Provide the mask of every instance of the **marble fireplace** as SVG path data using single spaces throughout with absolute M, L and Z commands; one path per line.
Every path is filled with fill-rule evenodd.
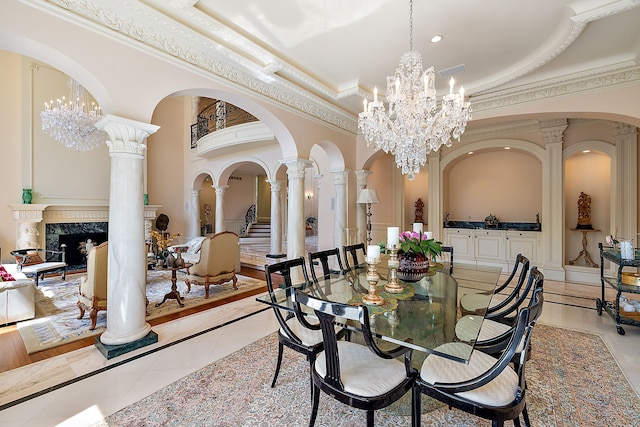
M 71 266 L 86 265 L 86 256 L 81 252 L 80 243 L 90 239 L 97 244 L 107 241 L 109 206 L 33 204 L 21 204 L 19 205 L 11 205 L 16 223 L 16 249 L 41 248 L 59 250 L 62 243 L 66 244 L 66 262 Z M 145 238 L 150 239 L 153 222 L 156 218 L 159 205 L 147 205 L 144 210 L 145 224 Z

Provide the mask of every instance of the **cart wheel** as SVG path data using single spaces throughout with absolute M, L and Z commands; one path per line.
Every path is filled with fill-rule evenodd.
M 600 315 L 602 314 L 602 302 L 598 297 L 596 300 L 596 304 L 597 314 Z
M 625 335 L 625 331 L 624 330 L 621 326 L 617 326 L 617 332 L 621 335 Z

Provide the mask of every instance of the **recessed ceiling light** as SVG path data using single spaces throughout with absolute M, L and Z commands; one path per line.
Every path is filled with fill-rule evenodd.
M 431 38 L 431 42 L 433 43 L 437 43 L 440 42 L 443 38 L 443 36 L 441 35 L 435 35 Z
M 467 153 L 469 155 L 473 154 L 473 151 L 471 151 Z
M 503 148 L 506 150 L 510 150 L 511 148 L 512 147 L 507 147 L 509 146 Z
M 590 153 L 590 150 L 588 149 L 581 151 L 584 153 Z

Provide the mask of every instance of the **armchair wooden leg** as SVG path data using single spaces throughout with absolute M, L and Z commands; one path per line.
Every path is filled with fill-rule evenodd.
M 83 303 L 79 302 L 77 302 L 77 305 L 80 311 L 80 313 L 77 319 L 82 319 L 84 316 L 85 312 L 85 308 Z
M 90 329 L 91 331 L 95 330 L 97 321 L 97 314 L 99 310 L 93 307 L 90 313 L 91 325 Z

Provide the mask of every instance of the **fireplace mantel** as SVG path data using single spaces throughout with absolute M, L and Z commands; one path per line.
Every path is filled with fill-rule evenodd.
M 55 223 L 76 223 L 99 222 L 108 222 L 109 214 L 109 206 L 101 205 L 65 205 L 43 204 L 12 204 L 8 206 L 12 209 L 17 226 L 16 248 L 30 248 L 43 247 L 45 240 L 44 225 Z M 157 212 L 161 205 L 144 205 L 145 230 L 150 230 L 151 222 L 156 218 Z

